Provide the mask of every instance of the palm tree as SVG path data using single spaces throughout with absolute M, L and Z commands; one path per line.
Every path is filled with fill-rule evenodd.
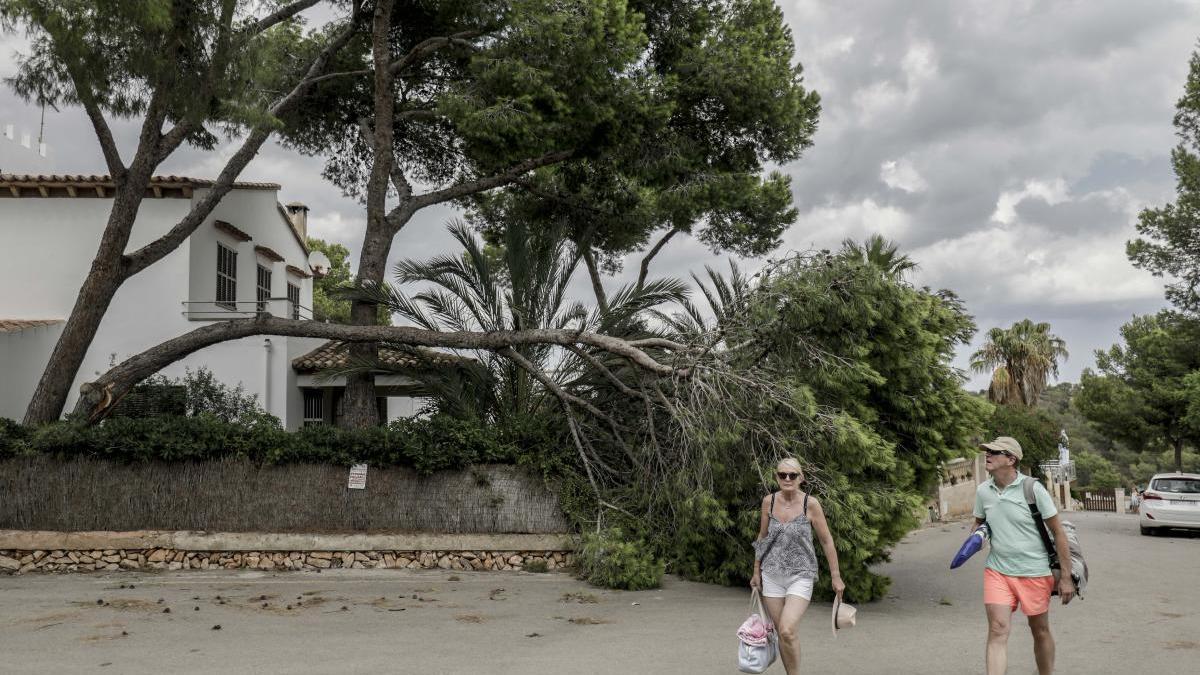
M 875 267 L 882 271 L 887 277 L 895 279 L 903 277 L 905 273 L 917 269 L 917 263 L 907 256 L 899 253 L 899 245 L 894 242 L 888 240 L 879 234 L 874 234 L 861 244 L 851 239 L 843 239 L 842 248 L 840 254 L 843 258 L 864 263 Z
M 697 288 L 703 296 L 711 318 L 696 304 L 687 299 L 678 303 L 683 311 L 669 314 L 656 309 L 650 312 L 671 331 L 673 336 L 686 340 L 695 340 L 707 334 L 727 329 L 745 317 L 753 290 L 752 278 L 744 274 L 733 259 L 729 259 L 730 273 L 728 278 L 706 264 L 705 269 L 711 288 L 695 273 L 690 274 Z
M 640 314 L 662 303 L 686 301 L 687 286 L 679 280 L 663 279 L 652 281 L 639 288 L 629 285 L 614 292 L 605 310 L 567 301 L 567 290 L 581 257 L 564 238 L 553 232 L 532 233 L 519 222 L 510 223 L 497 250 L 487 250 L 477 235 L 465 223 L 454 221 L 447 228 L 462 248 L 461 254 L 442 254 L 426 260 L 403 260 L 395 266 L 395 280 L 400 284 L 421 284 L 425 286 L 411 297 L 391 286 L 359 291 L 419 327 L 440 331 L 514 331 L 542 328 L 570 328 L 624 337 L 642 332 Z M 431 398 L 437 410 L 456 416 L 494 422 L 535 413 L 554 402 L 530 370 L 536 370 L 564 389 L 586 387 L 592 361 L 580 353 L 563 353 L 551 345 L 512 347 L 510 352 L 476 351 L 471 366 L 427 369 L 421 372 L 404 371 L 420 383 L 410 394 Z
M 993 374 L 987 396 L 994 403 L 1035 407 L 1050 375 L 1057 378 L 1059 361 L 1069 358 L 1064 339 L 1050 333 L 1050 323 L 1035 323 L 1025 318 L 1007 329 L 997 327 L 988 331 L 986 343 L 972 355 L 971 368 L 976 372 Z

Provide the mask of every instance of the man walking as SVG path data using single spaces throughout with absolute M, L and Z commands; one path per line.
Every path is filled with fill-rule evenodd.
M 1049 605 L 1055 583 L 1046 549 L 1024 494 L 1023 481 L 1035 479 L 1019 472 L 1018 465 L 1023 455 L 1020 444 L 1013 438 L 1003 436 L 981 446 L 986 454 L 985 467 L 991 478 L 977 487 L 974 510 L 975 522 L 973 530 L 985 521 L 989 524 L 991 545 L 984 575 L 984 601 L 988 624 L 986 662 L 988 675 L 1003 675 L 1007 668 L 1007 644 L 1013 612 L 1019 607 L 1026 616 L 1033 638 L 1036 663 L 1040 675 L 1048 675 L 1054 671 L 1055 646 L 1049 625 Z M 1064 605 L 1073 598 L 1075 589 L 1070 573 L 1070 559 L 1067 538 L 1050 495 L 1043 485 L 1036 483 L 1034 489 L 1037 508 L 1054 538 L 1058 559 L 1067 565 L 1057 589 Z

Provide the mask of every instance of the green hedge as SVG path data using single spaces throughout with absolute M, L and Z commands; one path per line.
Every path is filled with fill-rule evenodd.
M 631 538 L 619 528 L 612 528 L 605 531 L 585 534 L 576 561 L 576 567 L 580 577 L 597 586 L 628 590 L 641 590 L 659 588 L 665 571 L 664 561 L 653 553 L 650 546 L 644 540 Z
M 66 457 L 85 456 L 131 462 L 156 461 L 191 461 L 241 457 L 268 464 L 311 463 L 344 465 L 364 461 L 374 466 L 404 466 L 425 474 L 475 463 L 515 463 L 525 452 L 555 441 L 540 429 L 518 429 L 439 417 L 399 420 L 385 427 L 350 431 L 327 426 L 310 427 L 291 433 L 273 425 L 239 425 L 205 415 L 193 417 L 113 418 L 94 428 L 63 422 L 27 429 L 10 420 L 0 419 L 0 457 L 33 454 L 47 454 Z

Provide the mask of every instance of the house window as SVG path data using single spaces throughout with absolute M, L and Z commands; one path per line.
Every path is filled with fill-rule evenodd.
M 287 285 L 287 296 L 291 307 L 292 319 L 296 320 L 300 320 L 300 287 L 289 282 Z
M 262 312 L 266 311 L 268 302 L 271 297 L 271 279 L 272 273 L 270 269 L 262 265 L 257 265 L 257 311 Z
M 324 392 L 320 389 L 304 389 L 304 411 L 302 425 L 305 427 L 322 425 L 325 424 L 324 411 Z
M 217 257 L 216 304 L 221 307 L 231 310 L 236 310 L 236 298 L 237 252 L 218 243 Z

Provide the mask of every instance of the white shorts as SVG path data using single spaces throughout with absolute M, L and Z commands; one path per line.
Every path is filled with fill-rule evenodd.
M 807 600 L 811 600 L 813 591 L 814 579 L 797 575 L 782 577 L 773 577 L 763 572 L 761 576 L 762 582 L 762 589 L 761 593 L 763 597 L 780 598 L 787 596 L 797 596 Z

